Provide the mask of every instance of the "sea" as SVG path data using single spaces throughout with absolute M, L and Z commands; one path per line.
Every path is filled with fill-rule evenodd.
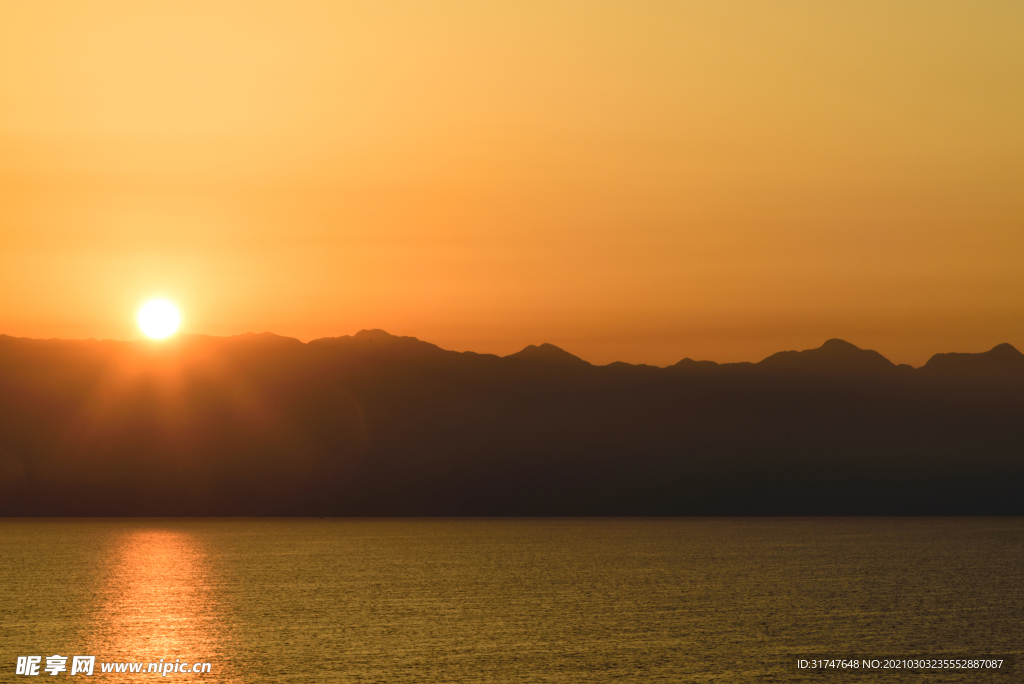
M 684 682 L 1024 682 L 1024 518 L 506 519 L 237 519 L 0 519 L 0 681 L 274 682 L 415 683 L 509 682 L 526 683 Z

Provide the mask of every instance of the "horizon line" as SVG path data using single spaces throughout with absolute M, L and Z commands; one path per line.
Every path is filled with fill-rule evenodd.
M 126 344 L 143 343 L 154 346 L 172 343 L 175 339 L 188 338 L 204 338 L 212 340 L 229 340 L 235 338 L 269 336 L 285 340 L 291 340 L 303 346 L 326 340 L 353 339 L 366 334 L 381 333 L 389 338 L 410 340 L 435 347 L 444 352 L 506 358 L 515 356 L 532 349 L 540 350 L 547 347 L 594 367 L 605 367 L 619 364 L 639 367 L 670 368 L 684 362 L 707 363 L 718 366 L 757 365 L 780 354 L 802 353 L 820 350 L 830 343 L 838 342 L 862 352 L 875 354 L 894 366 L 920 369 L 937 356 L 948 354 L 980 355 L 990 353 L 1001 347 L 1006 347 L 1021 355 L 1019 350 L 1008 342 L 1001 342 L 982 352 L 933 352 L 921 367 L 903 363 L 897 364 L 876 350 L 863 348 L 841 338 L 833 337 L 826 340 L 819 346 L 801 350 L 793 349 L 779 350 L 757 361 L 720 362 L 686 356 L 675 363 L 667 366 L 657 366 L 653 364 L 614 361 L 604 364 L 595 364 L 551 343 L 528 344 L 518 351 L 504 355 L 468 350 L 461 351 L 443 348 L 436 344 L 411 335 L 396 335 L 379 328 L 365 328 L 351 334 L 321 337 L 303 341 L 299 338 L 267 331 L 238 333 L 231 335 L 214 335 L 205 333 L 177 332 L 167 338 L 155 339 L 142 336 L 127 340 L 88 338 L 36 338 L 0 333 L 0 338 L 41 342 L 84 342 Z

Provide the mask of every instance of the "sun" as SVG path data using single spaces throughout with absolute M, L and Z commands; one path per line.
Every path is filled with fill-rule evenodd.
M 154 339 L 162 339 L 168 337 L 176 331 L 180 323 L 180 316 L 174 305 L 165 300 L 152 300 L 145 304 L 138 313 L 138 325 L 145 335 Z

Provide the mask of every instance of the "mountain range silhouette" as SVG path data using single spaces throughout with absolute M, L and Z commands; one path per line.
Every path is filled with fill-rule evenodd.
M 369 329 L 355 335 L 302 342 L 266 333 L 222 338 L 186 334 L 161 342 L 34 340 L 0 335 L 0 516 L 156 515 L 1024 515 L 1024 355 L 1007 343 L 980 354 L 936 354 L 921 368 L 894 364 L 880 354 L 834 338 L 816 349 L 778 352 L 755 364 L 684 360 L 666 368 L 618 363 L 597 367 L 549 343 L 504 356 L 448 351 L 417 339 Z

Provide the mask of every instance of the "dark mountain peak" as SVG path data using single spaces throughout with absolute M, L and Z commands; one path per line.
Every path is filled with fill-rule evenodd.
M 509 355 L 503 358 L 536 361 L 541 361 L 551 363 L 569 363 L 577 365 L 592 365 L 587 362 L 569 353 L 554 345 L 548 343 L 544 343 L 540 345 L 529 345 L 519 352 Z
M 941 353 L 933 355 L 922 369 L 928 372 L 947 375 L 975 374 L 989 377 L 1000 374 L 1024 372 L 1024 354 L 1008 343 L 1002 343 L 985 352 L 979 353 Z
M 329 337 L 313 340 L 308 344 L 319 345 L 375 346 L 394 345 L 419 345 L 433 347 L 437 346 L 414 337 L 397 336 L 380 329 L 363 329 L 353 335 L 347 335 L 336 337 Z
M 756 365 L 760 367 L 775 370 L 802 372 L 855 373 L 891 370 L 895 368 L 894 364 L 876 351 L 863 349 L 843 340 L 835 338 L 827 340 L 821 347 L 807 350 L 779 352 L 768 357 Z
M 358 357 L 387 358 L 416 358 L 448 353 L 436 345 L 408 336 L 396 336 L 379 329 L 364 329 L 351 336 L 343 336 L 313 340 L 308 343 L 312 348 L 343 350 Z
M 838 338 L 832 338 L 825 341 L 817 350 L 831 354 L 854 354 L 865 351 L 853 344 Z M 807 350 L 811 352 L 816 350 Z
M 356 333 L 353 337 L 355 339 L 368 342 L 384 342 L 401 339 L 401 337 L 393 335 L 381 329 L 363 329 Z M 409 339 L 419 340 L 416 338 L 404 338 Z
M 705 371 L 714 369 L 719 367 L 718 363 L 711 361 L 704 360 L 698 361 L 687 357 L 667 368 L 682 371 L 693 371 L 700 370 Z
M 411 336 L 397 336 L 380 329 L 363 329 L 350 338 L 356 343 L 360 345 L 381 348 L 391 348 L 411 351 L 416 350 L 423 352 L 437 352 L 444 351 L 438 346 Z
M 993 347 L 990 351 L 985 353 L 986 354 L 994 358 L 1014 359 L 1014 360 L 1018 361 L 1024 360 L 1024 355 L 1012 345 L 1008 343 L 1002 343 Z

